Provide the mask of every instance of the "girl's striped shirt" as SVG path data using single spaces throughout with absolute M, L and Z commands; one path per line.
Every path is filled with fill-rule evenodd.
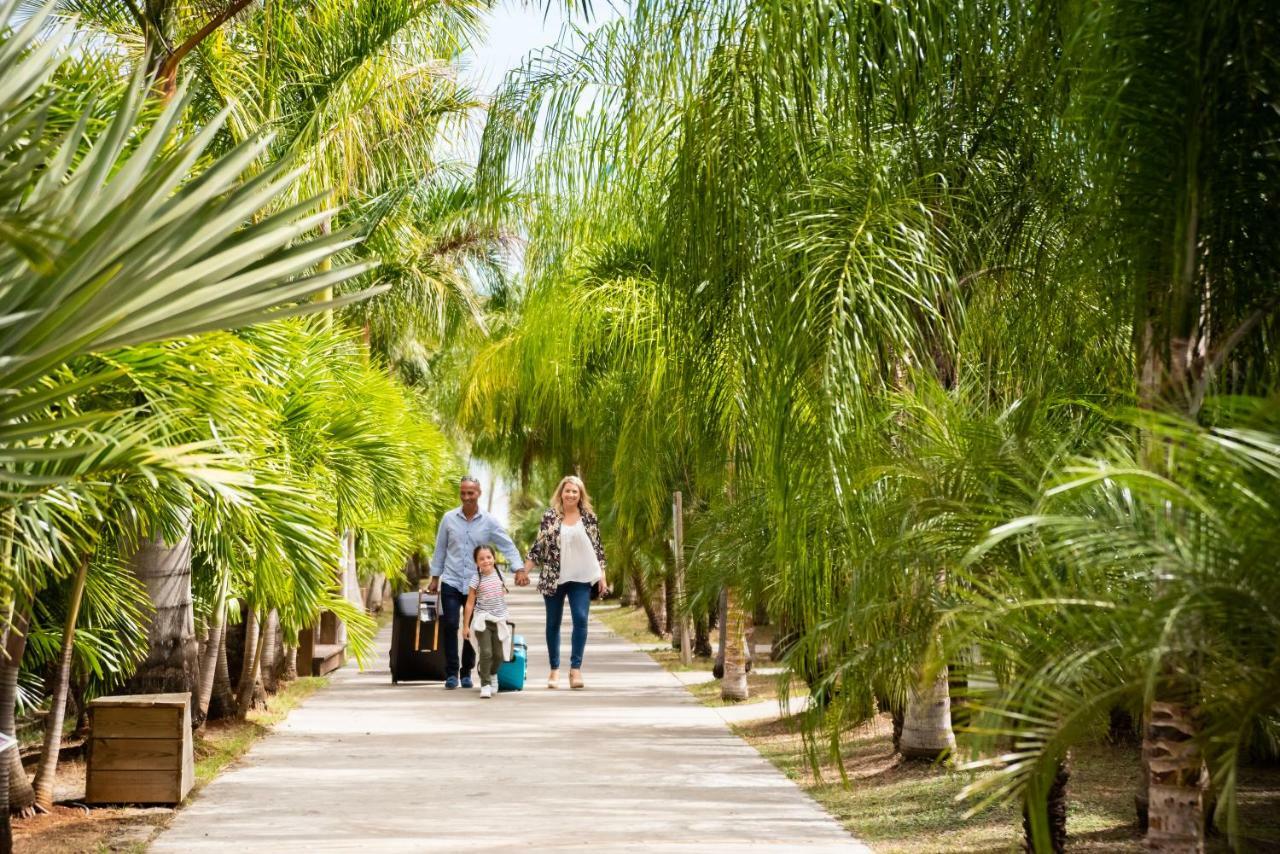
M 469 584 L 469 590 L 477 590 L 474 608 L 477 611 L 484 611 L 498 619 L 506 620 L 508 612 L 504 594 L 502 581 L 496 570 L 486 575 L 482 575 L 477 571 L 472 577 Z

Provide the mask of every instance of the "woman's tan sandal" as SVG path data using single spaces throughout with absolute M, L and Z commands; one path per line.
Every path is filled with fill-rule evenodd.
M 585 687 L 580 671 L 575 670 L 571 670 L 569 676 L 570 687 L 573 689 L 581 689 Z
M 559 675 L 558 671 L 551 671 L 548 679 L 547 686 L 548 689 L 558 689 L 559 685 L 558 681 Z

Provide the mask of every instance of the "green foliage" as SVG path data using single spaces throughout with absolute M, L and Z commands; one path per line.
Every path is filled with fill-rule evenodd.
M 980 796 L 1029 805 L 1033 846 L 1048 846 L 1043 800 L 1059 759 L 1115 705 L 1137 709 L 1156 696 L 1193 696 L 1209 722 L 1199 734 L 1228 822 L 1241 751 L 1269 743 L 1277 714 L 1274 633 L 1260 613 L 1272 591 L 1240 574 L 1275 576 L 1274 535 L 1276 326 L 1278 132 L 1276 18 L 1263 2 L 1076 3 L 676 2 L 640 2 L 631 17 L 534 54 L 509 77 L 490 114 L 478 176 L 483 189 L 516 185 L 534 193 L 525 285 L 507 323 L 471 362 L 459 409 L 478 449 L 525 476 L 578 469 L 601 502 L 613 553 L 665 573 L 670 491 L 685 492 L 693 611 L 725 585 L 765 608 L 789 643 L 788 663 L 817 699 L 806 722 L 815 751 L 882 705 L 901 713 L 914 689 L 951 662 L 970 673 L 970 708 L 983 710 L 960 740 L 972 759 L 1003 765 Z
M 360 573 L 399 574 L 408 554 L 422 546 L 452 495 L 457 453 L 432 416 L 428 392 L 404 386 L 368 348 L 433 345 L 483 316 L 483 298 L 471 288 L 472 272 L 494 271 L 502 216 L 480 208 L 463 172 L 435 171 L 439 135 L 474 105 L 451 70 L 481 6 L 451 3 L 256 5 L 211 32 L 189 55 L 174 49 L 210 19 L 202 4 L 58 3 L 56 11 L 78 14 L 49 30 L 55 6 L 38 7 L 0 46 L 0 383 L 5 390 L 0 456 L 1 607 L 33 611 L 25 670 L 44 669 L 60 644 L 68 572 L 91 560 L 74 657 L 94 693 L 119 685 L 145 653 L 146 594 L 121 567 L 142 538 L 192 539 L 195 612 L 202 626 L 229 595 L 263 614 L 275 609 L 288 642 L 329 609 L 345 621 L 354 653 L 366 656 L 376 625 L 344 597 L 337 569 L 342 531 L 357 537 Z M 286 318 L 339 308 L 390 291 L 388 302 L 325 322 Z M 192 72 L 174 97 L 165 97 L 163 64 L 178 56 Z M 380 333 L 373 342 L 353 329 L 372 321 Z M 402 246 L 395 235 L 416 230 L 418 243 Z

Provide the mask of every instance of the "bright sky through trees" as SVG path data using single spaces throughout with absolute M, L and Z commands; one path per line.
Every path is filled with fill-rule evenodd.
M 494 8 L 486 18 L 486 30 L 472 50 L 463 56 L 462 82 L 472 88 L 486 102 L 498 88 L 507 72 L 518 66 L 530 52 L 555 43 L 570 23 L 561 4 L 555 4 L 548 10 L 540 3 L 530 3 L 524 0 L 505 0 Z M 478 152 L 480 133 L 485 119 L 482 113 L 474 115 L 465 135 L 445 141 L 448 151 L 460 159 L 473 162 Z M 571 24 L 587 31 L 593 30 L 603 24 L 621 17 L 621 2 L 600 2 L 595 5 L 590 22 L 575 19 Z

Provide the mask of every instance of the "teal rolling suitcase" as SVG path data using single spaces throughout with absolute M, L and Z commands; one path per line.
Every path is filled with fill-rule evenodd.
M 497 671 L 498 691 L 519 691 L 523 689 L 527 672 L 527 646 L 522 635 L 514 635 L 512 639 L 512 658 L 500 664 Z

